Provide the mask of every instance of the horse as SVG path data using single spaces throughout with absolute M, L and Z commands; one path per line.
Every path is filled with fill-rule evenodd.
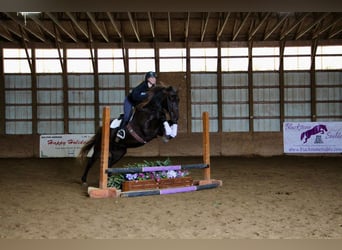
M 319 124 L 308 130 L 303 132 L 301 135 L 300 139 L 302 140 L 305 139 L 303 143 L 305 144 L 309 138 L 313 135 L 320 133 L 323 134 L 328 131 L 326 125 L 320 124 Z
M 134 107 L 133 113 L 128 124 L 124 127 L 126 134 L 125 139 L 119 139 L 116 135 L 119 128 L 110 128 L 109 139 L 109 153 L 108 166 L 111 167 L 121 159 L 127 152 L 127 148 L 134 148 L 142 146 L 159 136 L 165 136 L 163 124 L 166 120 L 170 124 L 177 124 L 179 117 L 179 101 L 178 90 L 171 86 L 160 86 L 158 85 L 149 90 L 147 99 Z M 101 147 L 102 127 L 99 127 L 94 136 L 89 139 L 83 146 L 79 152 L 78 157 L 82 162 L 87 156 L 89 151 L 93 148 L 94 150 L 92 155 L 88 160 L 81 179 L 84 186 L 87 184 L 87 176 L 89 171 L 92 166 L 101 155 Z

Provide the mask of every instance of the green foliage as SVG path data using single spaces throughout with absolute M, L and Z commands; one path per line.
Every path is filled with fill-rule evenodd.
M 130 167 L 143 167 L 162 166 L 167 166 L 171 165 L 171 160 L 168 158 L 163 161 L 163 160 L 150 161 L 144 160 L 144 161 L 140 163 L 128 164 L 123 167 L 125 167 L 129 168 Z M 110 187 L 114 187 L 118 189 L 121 189 L 122 185 L 122 182 L 126 180 L 125 178 L 125 174 L 116 174 L 114 175 L 108 176 L 108 182 L 107 186 Z

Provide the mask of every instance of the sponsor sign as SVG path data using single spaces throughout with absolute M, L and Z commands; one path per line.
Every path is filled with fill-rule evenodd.
M 40 135 L 40 158 L 69 157 L 77 157 L 78 154 L 81 148 L 94 134 L 62 134 L 58 135 Z M 92 149 L 91 151 L 88 155 L 92 154 Z
M 287 153 L 342 153 L 342 122 L 284 122 L 283 127 L 283 132 L 284 152 Z

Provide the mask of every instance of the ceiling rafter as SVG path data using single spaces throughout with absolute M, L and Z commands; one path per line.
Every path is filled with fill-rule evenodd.
M 230 12 L 228 12 L 223 22 L 222 26 L 221 26 L 219 31 L 218 32 L 216 40 L 219 41 L 223 32 L 223 31 L 227 24 L 228 20 L 230 16 Z
M 249 16 L 250 16 L 250 12 L 248 12 L 241 23 L 239 27 L 238 27 L 236 32 L 234 32 L 233 37 L 232 41 L 233 39 L 233 41 L 236 40 L 237 37 L 241 31 L 243 27 L 247 21 Z
M 342 32 L 342 28 L 339 29 L 335 31 L 330 33 L 328 38 L 331 39 L 338 35 L 338 34 Z
M 301 32 L 296 35 L 295 40 L 297 40 L 304 35 L 309 31 L 315 26 L 320 23 L 323 19 L 327 17 L 330 13 L 324 13 L 320 18 L 310 25 L 305 29 Z
M 256 41 L 294 41 L 318 39 L 325 41 L 331 39 L 342 39 L 341 29 L 342 25 L 342 12 L 336 12 L 254 12 L 211 12 L 205 12 L 156 12 L 150 11 L 142 12 L 43 12 L 37 15 L 27 15 L 25 19 L 16 12 L 0 12 L 0 42 L 8 42 L 21 43 L 21 27 L 25 32 L 25 39 L 31 43 L 46 44 L 55 47 L 55 40 L 65 43 L 89 42 L 89 26 L 91 29 L 93 42 L 101 43 L 112 42 L 116 43 L 124 40 L 131 43 L 140 42 L 160 42 L 164 41 L 171 42 L 195 41 L 200 42 L 208 41 L 213 42 L 247 41 L 251 40 Z M 59 30 L 60 36 L 56 36 L 55 27 Z
M 281 20 L 276 23 L 272 29 L 270 29 L 270 31 L 266 33 L 265 32 L 264 40 L 267 40 L 282 24 L 289 16 L 290 15 L 288 12 L 287 14 L 283 16 Z
M 87 33 L 81 26 L 74 16 L 73 17 L 72 13 L 68 12 L 66 12 L 66 15 L 69 17 L 72 22 L 84 36 L 88 39 L 89 39 L 89 37 Z
M 201 42 L 203 42 L 206 31 L 208 24 L 210 16 L 210 12 L 207 12 L 206 15 L 205 22 L 202 18 L 202 22 L 201 35 Z
M 45 39 L 43 34 L 38 34 L 30 29 L 30 28 L 26 27 L 28 26 L 16 17 L 11 14 L 12 13 L 5 12 L 6 15 L 11 19 L 18 25 L 22 28 L 30 33 L 37 38 L 42 42 L 45 42 Z
M 185 25 L 185 30 L 184 34 L 185 40 L 187 40 L 189 36 L 190 19 L 190 14 L 191 16 L 190 12 L 187 12 L 187 17 Z
M 11 34 L 7 27 L 1 22 L 0 23 L 0 36 L 1 36 L 10 42 L 14 42 L 14 39 Z
M 133 31 L 136 37 L 138 42 L 140 42 L 141 41 L 138 30 L 134 22 L 131 12 L 127 12 L 129 19 L 131 25 L 133 29 Z
M 168 22 L 168 28 L 169 42 L 172 42 L 172 34 L 171 19 L 170 12 L 167 12 Z
M 316 32 L 313 36 L 314 39 L 321 35 L 321 34 L 325 32 L 336 25 L 338 23 L 342 20 L 342 17 L 339 17 L 338 19 L 324 27 L 320 30 Z
M 151 29 L 151 33 L 154 40 L 155 37 L 155 32 L 153 22 L 152 16 L 150 12 L 146 13 L 148 14 L 149 24 Z
M 119 37 L 121 39 L 123 38 L 122 34 L 118 28 L 118 27 L 111 13 L 110 12 L 106 12 L 107 16 L 109 19 L 111 23 Z
M 255 28 L 249 35 L 249 36 L 248 40 L 252 40 L 254 36 L 257 32 L 264 24 L 270 15 L 272 13 L 268 12 L 267 12 L 264 17 L 260 22 Z
M 76 43 L 78 41 L 76 37 L 68 32 L 59 21 L 52 13 L 48 12 L 46 12 L 46 14 L 54 23 L 56 25 L 71 39 Z
M 92 23 L 101 35 L 106 42 L 108 43 L 109 41 L 108 37 L 105 33 L 99 26 L 99 25 L 95 19 L 95 17 L 91 14 L 93 13 L 87 12 L 86 13 Z
M 310 15 L 310 13 L 305 13 L 295 24 L 282 34 L 281 35 L 280 40 L 282 40 L 290 33 L 299 25 L 304 21 L 304 19 Z
M 28 17 L 34 21 L 37 25 L 41 27 L 41 29 L 42 29 L 53 38 L 56 39 L 56 37 L 54 33 L 52 32 L 47 28 L 45 26 L 42 21 L 41 21 L 34 15 L 28 15 Z
M 22 33 L 21 35 L 20 31 L 18 32 L 19 31 L 12 28 L 7 26 L 7 30 L 11 33 L 18 37 L 18 38 L 22 39 Z M 26 36 L 25 39 L 24 37 L 25 41 L 29 41 L 29 40 Z M 19 27 L 18 27 L 19 29 L 21 28 Z

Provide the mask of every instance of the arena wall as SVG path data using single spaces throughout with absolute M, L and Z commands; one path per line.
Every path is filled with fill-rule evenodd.
M 211 156 L 250 156 L 254 155 L 267 156 L 283 155 L 282 133 L 223 133 L 210 133 L 210 140 Z M 180 133 L 176 138 L 171 140 L 166 144 L 159 137 L 144 146 L 128 150 L 127 156 L 144 156 L 148 157 L 171 156 L 202 156 L 202 133 L 196 133 L 190 134 Z M 6 136 L 0 136 L 0 158 L 22 158 L 39 157 L 39 136 L 27 135 L 8 135 Z

